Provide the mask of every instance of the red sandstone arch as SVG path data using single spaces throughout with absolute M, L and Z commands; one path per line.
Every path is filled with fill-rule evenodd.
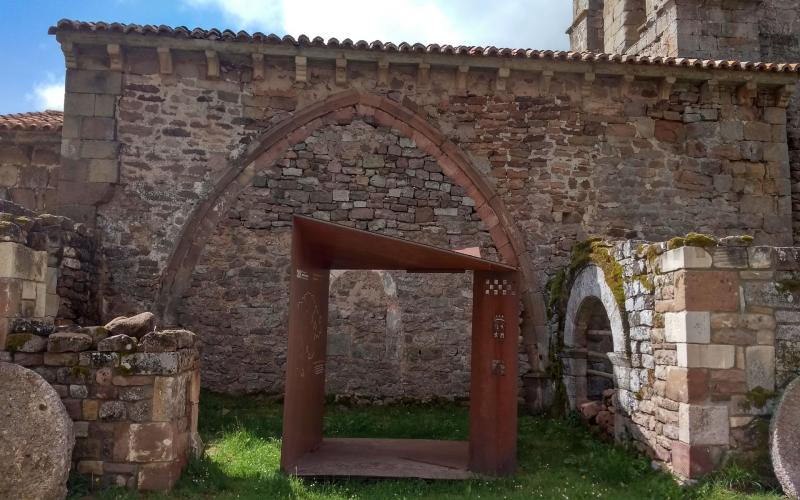
M 234 160 L 205 199 L 200 202 L 183 229 L 179 240 L 162 275 L 160 292 L 156 304 L 156 309 L 167 324 L 177 324 L 177 307 L 190 282 L 191 276 L 209 236 L 222 216 L 261 168 L 273 164 L 292 145 L 302 141 L 318 128 L 331 124 L 347 124 L 357 117 L 364 118 L 399 131 L 405 136 L 414 140 L 419 148 L 435 158 L 445 174 L 466 191 L 467 195 L 475 201 L 475 208 L 487 228 L 503 262 L 519 267 L 524 279 L 522 286 L 525 322 L 522 330 L 528 347 L 534 347 L 533 351 L 529 351 L 530 363 L 536 369 L 539 365 L 534 342 L 546 342 L 544 302 L 522 238 L 517 229 L 512 217 L 492 187 L 463 151 L 423 117 L 410 108 L 416 105 L 409 101 L 404 105 L 381 96 L 348 90 L 308 106 L 274 126 L 251 143 L 247 150 Z

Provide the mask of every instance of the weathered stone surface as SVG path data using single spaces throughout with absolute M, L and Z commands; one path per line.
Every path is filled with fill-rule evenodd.
M 131 352 L 137 350 L 138 343 L 136 339 L 124 334 L 118 334 L 106 338 L 98 342 L 98 351 L 111 352 Z
M 770 430 L 770 449 L 774 471 L 786 495 L 791 498 L 800 497 L 800 427 L 798 423 L 800 419 L 800 377 L 788 385 L 771 421 Z
M 89 334 L 69 332 L 57 332 L 52 334 L 48 338 L 48 343 L 47 348 L 48 352 L 53 353 L 78 352 L 84 351 L 90 349 L 92 345 L 92 338 Z
M 7 336 L 6 349 L 10 351 L 19 352 L 31 353 L 44 351 L 47 347 L 47 338 L 36 335 L 25 333 L 19 334 L 10 334 Z
M 141 337 L 139 344 L 139 351 L 150 353 L 176 351 L 178 348 L 178 340 L 176 335 L 171 332 L 175 331 L 167 331 L 165 332 L 151 332 Z
M 3 423 L 0 427 L 0 498 L 45 499 L 63 499 L 67 494 L 66 486 L 72 451 L 75 441 L 72 422 L 56 391 L 41 377 L 32 371 L 13 364 L 0 362 L 0 398 L 3 402 L 0 417 Z
M 121 316 L 114 319 L 104 326 L 110 335 L 124 334 L 138 339 L 155 330 L 156 318 L 151 312 L 145 312 L 133 316 L 127 317 Z
M 124 355 L 121 359 L 120 365 L 131 374 L 142 375 L 169 375 L 176 374 L 179 369 L 179 352 L 163 352 L 161 353 L 136 353 Z

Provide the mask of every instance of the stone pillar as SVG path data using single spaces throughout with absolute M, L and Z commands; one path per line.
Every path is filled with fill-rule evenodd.
M 35 251 L 28 247 L 19 243 L 9 242 L 0 242 L 0 351 L 5 350 L 7 335 L 12 333 L 12 329 L 19 320 L 32 320 L 45 321 L 47 312 L 47 287 L 46 283 L 47 271 L 47 251 Z M 52 316 L 49 322 L 52 324 Z
M 117 101 L 122 89 L 122 73 L 118 71 L 90 69 L 68 69 L 66 73 L 66 87 L 58 193 L 58 212 L 75 220 L 93 225 L 97 206 L 107 201 L 113 192 L 113 186 L 119 182 L 118 148 L 115 113 Z
M 604 39 L 603 0 L 573 0 L 573 22 L 566 32 L 570 38 L 570 44 L 571 50 L 580 52 L 584 51 L 599 52 L 604 52 Z
M 676 344 L 677 366 L 668 368 L 667 378 L 668 390 L 679 403 L 678 439 L 672 444 L 672 465 L 675 472 L 683 477 L 694 478 L 712 471 L 720 462 L 729 445 L 729 405 L 711 397 L 712 388 L 708 382 L 711 377 L 723 376 L 736 368 L 736 347 L 711 340 L 710 314 L 737 312 L 739 305 L 738 274 L 734 271 L 712 270 L 712 257 L 705 249 L 697 247 L 683 247 L 663 253 L 660 260 L 661 272 L 672 274 L 673 299 L 657 302 L 657 310 L 664 313 L 664 334 L 666 342 Z

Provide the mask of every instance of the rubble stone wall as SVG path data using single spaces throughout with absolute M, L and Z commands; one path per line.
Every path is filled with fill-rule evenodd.
M 0 199 L 9 200 L 30 210 L 48 212 L 57 209 L 57 187 L 59 174 L 61 142 L 60 130 L 49 131 L 3 130 L 0 133 Z
M 8 201 L 0 200 L 0 241 L 9 243 L 1 243 L 21 259 L 21 254 L 44 252 L 46 267 L 42 280 L 43 288 L 37 291 L 37 299 L 42 301 L 34 309 L 26 308 L 23 301 L 18 307 L 9 302 L 5 316 L 9 320 L 0 333 L 12 332 L 18 328 L 27 329 L 31 327 L 30 321 L 51 325 L 55 323 L 88 325 L 98 322 L 100 311 L 100 290 L 102 278 L 102 254 L 98 249 L 94 234 L 85 224 L 77 224 L 65 217 L 46 214 L 38 214 Z M 14 272 L 24 274 L 32 271 L 38 280 L 36 267 L 20 267 Z M 32 300 L 32 292 L 28 291 L 22 296 L 24 300 Z
M 292 214 L 305 214 L 333 222 L 445 248 L 479 247 L 484 258 L 499 259 L 491 237 L 463 188 L 443 174 L 437 162 L 396 131 L 357 120 L 348 125 L 333 125 L 320 129 L 285 153 L 282 159 L 258 172 L 207 242 L 182 307 L 180 323 L 199 333 L 207 344 L 204 354 L 208 387 L 226 391 L 281 391 L 286 351 L 285 331 L 288 315 L 288 280 Z M 348 272 L 333 281 L 331 288 L 329 339 L 329 390 L 337 394 L 364 397 L 429 397 L 437 394 L 466 397 L 469 386 L 469 341 L 471 330 L 471 276 L 467 274 L 447 275 L 424 275 L 399 272 L 362 273 Z M 440 376 L 432 377 L 429 364 L 434 363 Z

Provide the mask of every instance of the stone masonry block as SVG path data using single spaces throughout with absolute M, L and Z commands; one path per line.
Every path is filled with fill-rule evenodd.
M 746 360 L 747 385 L 748 391 L 759 387 L 772 392 L 775 388 L 775 348 L 772 346 L 752 346 L 746 348 L 745 354 Z
M 735 271 L 718 271 L 680 270 L 675 272 L 674 281 L 674 298 L 670 301 L 660 301 L 656 303 L 657 312 L 696 311 L 706 311 L 733 312 L 739 310 L 739 276 Z
M 680 476 L 693 479 L 698 478 L 713 471 L 721 461 L 727 448 L 726 446 L 711 446 L 691 445 L 678 441 L 674 441 L 671 449 L 672 463 L 673 471 Z
M 664 314 L 665 328 L 665 335 L 667 342 L 674 343 L 685 343 L 706 344 L 710 342 L 710 313 L 703 311 L 683 311 L 679 312 L 669 312 Z
M 117 95 L 121 93 L 122 74 L 117 72 L 94 70 L 89 70 L 67 69 L 65 88 L 67 93 L 108 94 L 112 94 Z
M 685 344 L 681 343 L 677 345 L 677 358 L 678 366 L 690 368 L 704 368 L 727 369 L 734 367 L 736 358 L 736 347 L 732 345 L 696 344 Z
M 161 353 L 136 353 L 124 355 L 121 359 L 121 366 L 129 371 L 130 374 L 143 375 L 173 375 L 178 372 L 179 352 L 163 352 Z
M 679 435 L 680 441 L 691 445 L 729 445 L 729 412 L 727 406 L 701 406 L 693 404 L 681 403 L 679 409 Z
M 94 94 L 78 93 L 67 92 L 64 97 L 64 112 L 69 115 L 88 116 L 94 116 L 95 98 Z
M 168 422 L 186 415 L 187 401 L 187 384 L 190 374 L 183 374 L 175 377 L 156 377 L 154 385 L 152 416 L 154 421 L 164 421 Z
M 712 257 L 707 251 L 699 247 L 686 246 L 667 251 L 660 256 L 660 269 L 662 273 L 671 272 L 681 269 L 703 269 L 710 268 L 712 264 Z
M 91 159 L 89 162 L 88 178 L 89 182 L 110 183 L 117 183 L 119 180 L 119 168 L 116 159 Z
M 130 425 L 127 460 L 134 462 L 154 462 L 169 461 L 174 459 L 176 455 L 176 451 L 173 445 L 175 436 L 175 432 L 173 424 L 164 422 L 156 423 L 143 423 Z
M 82 120 L 81 127 L 81 138 L 89 140 L 103 140 L 105 141 L 114 140 L 115 134 L 115 122 L 113 118 L 101 117 L 87 117 Z
M 709 377 L 708 370 L 697 368 L 667 367 L 666 392 L 666 397 L 672 400 L 684 403 L 695 403 L 704 401 L 707 398 L 709 390 Z
M 0 278 L 17 278 L 34 281 L 43 282 L 45 278 L 47 266 L 47 252 L 43 251 L 35 251 L 23 245 L 11 242 L 0 242 Z

